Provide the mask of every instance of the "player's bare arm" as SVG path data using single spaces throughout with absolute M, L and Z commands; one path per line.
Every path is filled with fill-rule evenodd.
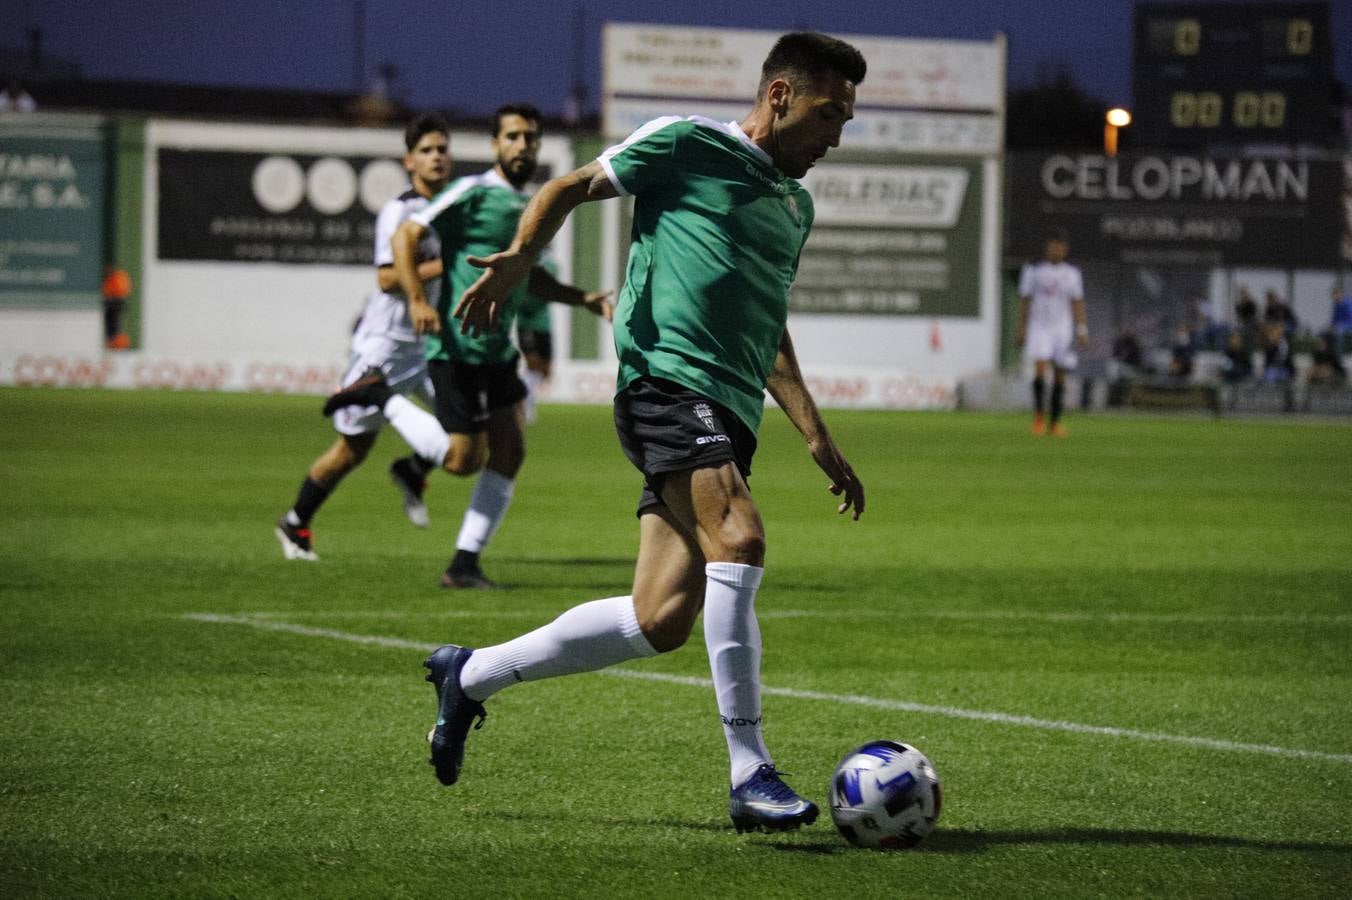
M 787 327 L 781 339 L 773 371 L 767 381 L 767 390 L 805 439 L 813 459 L 831 481 L 829 491 L 842 499 L 837 511 L 840 515 L 853 508 L 853 519 L 858 520 L 865 507 L 864 488 L 850 465 L 834 442 L 802 377 Z
M 485 257 L 467 257 L 468 263 L 487 270 L 463 295 L 453 314 L 462 321 L 461 332 L 474 335 L 497 324 L 501 310 L 513 291 L 528 275 L 536 260 L 557 232 L 569 213 L 582 203 L 612 198 L 619 195 L 598 162 L 594 161 L 586 166 L 547 182 L 534 196 L 523 212 L 512 244 L 507 250 Z
M 379 289 L 385 293 L 402 292 L 396 271 L 392 264 L 377 267 L 377 280 Z M 422 282 L 425 283 L 441 276 L 443 272 L 442 262 L 440 258 L 422 261 L 417 264 L 418 275 Z
M 1088 345 L 1088 336 L 1087 313 L 1084 297 L 1077 297 L 1072 300 L 1072 306 L 1075 325 L 1075 338 L 1078 347 L 1083 351 Z
M 594 314 L 609 321 L 613 320 L 613 305 L 609 299 L 612 291 L 599 291 L 589 292 L 577 287 L 560 282 L 549 270 L 537 265 L 532 268 L 528 280 L 529 290 L 534 295 L 548 301 L 583 307 Z
M 1018 321 L 1016 335 L 1016 345 L 1021 346 L 1025 343 L 1027 332 L 1027 325 L 1030 309 L 1031 301 L 1031 297 L 1027 296 L 1020 296 L 1019 303 Z
M 417 334 L 422 335 L 439 332 L 440 328 L 440 316 L 427 300 L 417 258 L 419 242 L 427 227 L 411 220 L 405 220 L 395 232 L 391 240 L 394 274 L 406 300 L 410 319 Z

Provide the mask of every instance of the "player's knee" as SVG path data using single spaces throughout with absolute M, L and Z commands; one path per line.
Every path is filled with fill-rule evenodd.
M 478 454 L 447 454 L 443 462 L 443 469 L 449 474 L 462 477 L 476 474 L 484 468 L 485 460 Z
M 660 653 L 671 652 L 678 649 L 686 643 L 693 628 L 693 618 L 679 613 L 674 614 L 663 612 L 645 620 L 640 620 L 640 628 L 645 638 L 654 649 Z
M 487 461 L 487 466 L 507 478 L 515 478 L 524 464 L 525 454 L 524 446 L 515 446 L 491 452 Z
M 454 476 L 471 476 L 484 468 L 484 464 L 488 461 L 488 451 L 478 446 L 462 447 L 453 446 L 442 462 L 441 467 Z
M 730 517 L 719 530 L 718 536 L 724 560 L 709 559 L 712 561 L 724 561 L 759 566 L 763 565 L 766 549 L 766 541 L 764 533 L 758 522 L 743 521 Z
M 362 435 L 343 439 L 328 456 L 329 465 L 325 468 L 330 470 L 327 474 L 331 475 L 335 480 L 348 473 L 364 462 L 369 454 L 374 442 L 370 437 Z
M 701 570 L 691 569 L 680 583 L 667 586 L 659 602 L 653 602 L 653 596 L 642 597 L 635 595 L 635 612 L 641 632 L 650 645 L 660 653 L 671 652 L 683 646 L 688 639 L 703 605 L 705 579 Z

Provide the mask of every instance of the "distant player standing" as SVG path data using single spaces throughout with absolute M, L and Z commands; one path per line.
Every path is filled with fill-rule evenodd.
M 1068 262 L 1069 242 L 1064 231 L 1057 231 L 1046 237 L 1043 260 L 1023 266 L 1019 282 L 1020 308 L 1017 340 L 1025 349 L 1025 356 L 1034 361 L 1033 396 L 1035 414 L 1031 432 L 1035 435 L 1051 434 L 1058 437 L 1068 436 L 1060 421 L 1064 407 L 1065 374 L 1076 367 L 1078 361 L 1075 349 L 1085 349 L 1088 337 L 1082 273 L 1078 267 Z M 1049 368 L 1054 373 L 1050 395 L 1050 416 L 1046 413 L 1046 377 Z
M 417 324 L 436 320 L 436 309 L 424 298 L 409 303 L 396 286 L 390 240 L 399 225 L 425 206 L 449 181 L 452 162 L 449 150 L 449 123 L 440 115 L 428 114 L 416 119 L 406 128 L 404 166 L 411 178 L 410 188 L 384 205 L 376 220 L 374 251 L 378 287 L 369 298 L 351 340 L 352 354 L 342 384 L 351 385 L 373 368 L 384 372 L 393 391 L 414 394 L 431 404 L 423 340 Z M 291 509 L 278 521 L 275 532 L 287 559 L 317 561 L 310 521 L 341 480 L 365 460 L 387 418 L 376 408 L 345 407 L 334 412 L 333 423 L 340 438 L 313 463 Z M 417 246 L 417 277 L 427 284 L 428 297 L 438 298 L 442 269 L 439 246 L 433 234 Z M 390 474 L 405 496 L 405 511 L 416 525 L 427 525 L 427 511 L 421 500 L 421 477 L 396 464 Z M 405 402 L 410 410 L 421 412 L 411 403 Z
M 583 306 L 599 316 L 610 317 L 609 292 L 588 292 L 560 283 L 543 267 L 533 266 L 528 283 L 515 292 L 500 322 L 476 336 L 463 335 L 447 323 L 456 299 L 481 273 L 466 260 L 472 254 L 491 254 L 509 245 L 531 194 L 526 187 L 535 172 L 541 137 L 539 112 L 529 105 L 515 104 L 501 107 L 495 115 L 491 143 L 495 156 L 495 167 L 483 173 L 458 179 L 399 227 L 392 240 L 394 270 L 405 293 L 416 302 L 424 302 L 424 288 L 416 269 L 417 247 L 432 234 L 440 241 L 449 289 L 437 302 L 436 317 L 425 324 L 427 367 L 434 388 L 436 418 L 424 415 L 416 429 L 399 430 L 416 452 L 395 464 L 424 475 L 437 466 L 456 476 L 479 473 L 456 542 L 456 552 L 440 581 L 445 588 L 494 588 L 482 570 L 479 557 L 505 517 L 525 455 L 523 400 L 528 390 L 517 373 L 519 356 L 510 336 L 515 309 L 527 290 L 545 300 Z M 325 404 L 326 411 L 347 404 L 372 405 L 390 413 L 387 403 L 405 402 L 393 396 L 382 372 L 377 371 L 332 395 Z
M 839 141 L 867 67 L 855 47 L 821 34 L 797 33 L 780 37 L 763 65 L 755 106 L 743 121 L 722 123 L 700 117 L 654 119 L 587 166 L 547 183 L 534 197 L 508 250 L 474 262 L 488 270 L 465 294 L 457 310 L 469 332 L 491 327 L 513 291 L 570 211 L 582 203 L 632 194 L 636 199 L 631 253 L 613 330 L 620 367 L 614 419 L 623 450 L 645 477 L 638 505 L 640 541 L 632 594 L 582 603 L 535 631 L 486 649 L 442 646 L 425 661 L 438 697 L 438 718 L 431 737 L 432 765 L 444 785 L 458 780 L 469 724 L 484 713 L 482 701 L 515 683 L 587 671 L 676 649 L 686 641 L 701 608 L 717 703 L 730 760 L 729 812 L 737 829 L 793 829 L 816 820 L 818 808 L 783 782 L 761 735 L 760 636 L 754 603 L 764 569 L 765 529 L 747 484 L 767 388 L 800 433 L 840 502 L 837 512 L 863 513 L 865 491 L 827 429 L 804 382 L 786 326 L 789 292 L 813 218 L 812 199 L 797 181 Z

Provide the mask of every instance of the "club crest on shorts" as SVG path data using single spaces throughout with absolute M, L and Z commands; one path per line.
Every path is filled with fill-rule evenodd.
M 699 402 L 692 407 L 695 414 L 709 431 L 715 431 L 715 422 L 711 408 L 707 403 Z

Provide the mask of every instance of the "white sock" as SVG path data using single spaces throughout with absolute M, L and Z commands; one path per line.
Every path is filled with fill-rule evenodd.
M 514 481 L 490 469 L 484 469 L 478 477 L 469 502 L 456 543 L 457 550 L 464 550 L 476 553 L 481 553 L 504 518 L 514 492 Z
M 523 371 L 523 380 L 528 389 L 528 393 L 523 402 L 525 420 L 527 424 L 533 424 L 537 418 L 537 395 L 541 386 L 545 380 L 545 376 L 539 372 L 528 368 Z
M 473 699 L 482 701 L 508 686 L 516 683 L 597 670 L 630 659 L 654 656 L 657 652 L 642 634 L 636 616 L 631 595 L 591 601 L 569 609 L 549 624 L 502 644 L 475 650 L 460 675 L 462 689 Z
M 384 416 L 415 452 L 419 456 L 440 467 L 450 447 L 450 437 L 443 429 L 435 416 L 399 394 L 393 394 L 386 403 L 383 409 Z
M 741 564 L 721 562 L 707 564 L 703 627 L 719 711 L 729 751 L 731 782 L 734 788 L 747 780 L 761 764 L 773 763 L 762 737 L 760 684 L 761 636 L 754 609 L 754 601 L 764 568 Z

